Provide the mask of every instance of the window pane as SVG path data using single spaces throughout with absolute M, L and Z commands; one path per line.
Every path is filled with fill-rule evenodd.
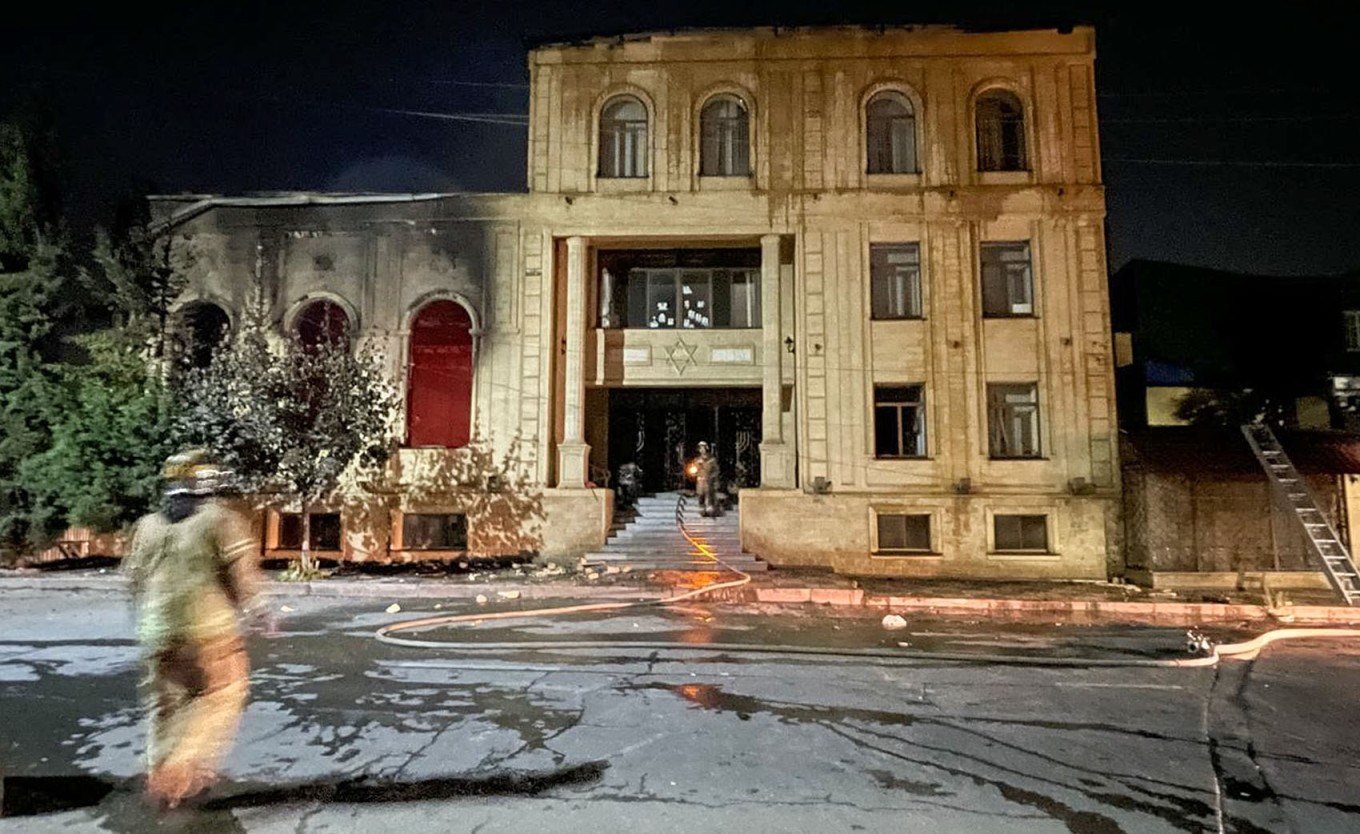
M 927 552 L 931 551 L 930 532 L 930 516 L 926 514 L 879 514 L 877 518 L 878 530 L 878 548 L 880 552 L 895 551 L 914 551 Z
M 301 515 L 297 513 L 282 513 L 279 518 L 279 526 L 278 545 L 279 549 L 292 550 L 301 549 L 303 537 L 303 527 Z
M 875 452 L 878 457 L 924 456 L 926 452 L 925 419 L 922 399 L 923 387 L 918 385 L 908 386 L 880 386 L 875 388 Z
M 1048 550 L 1046 528 L 1046 517 L 1041 515 L 1020 516 L 1021 539 L 1023 549 Z
M 877 457 L 895 457 L 901 454 L 898 444 L 899 433 L 898 420 L 898 409 L 894 406 L 875 406 L 875 453 Z
M 866 107 L 866 132 L 867 172 L 871 174 L 906 173 L 916 173 L 915 133 L 914 119 L 909 102 L 899 94 L 891 92 L 877 94 Z
M 1344 329 L 1345 349 L 1351 352 L 1360 351 L 1360 310 L 1348 310 L 1343 312 L 1345 331 Z
M 687 271 L 682 274 L 680 290 L 680 307 L 682 327 L 686 329 L 709 329 L 712 325 L 711 284 L 711 271 Z
M 906 531 L 905 516 L 893 514 L 879 514 L 878 519 L 878 544 L 880 550 L 901 550 L 906 548 Z
M 465 550 L 467 546 L 466 539 L 466 516 L 461 514 L 403 514 L 403 545 L 405 549 L 416 550 Z
M 730 295 L 730 326 L 736 328 L 757 328 L 762 326 L 761 317 L 759 287 L 759 273 L 748 270 L 731 272 Z
M 919 244 L 872 244 L 870 248 L 871 314 L 876 319 L 918 318 L 922 315 Z
M 983 316 L 988 317 L 1028 316 L 1034 314 L 1031 262 L 1028 242 L 989 242 L 981 244 L 979 253 L 983 302 Z
M 674 328 L 676 324 L 676 283 L 674 271 L 647 271 L 647 327 L 657 329 Z
M 978 167 L 979 171 L 1001 171 L 1026 170 L 1026 157 L 1024 143 L 1023 108 L 1015 95 L 1006 91 L 993 91 L 979 98 L 976 104 L 976 121 Z
M 602 177 L 612 178 L 629 177 L 645 177 L 647 173 L 647 116 L 645 107 L 635 98 L 624 96 L 611 100 L 602 111 L 600 120 L 598 174 Z
M 988 389 L 990 456 L 999 458 L 1036 457 L 1040 456 L 1038 416 L 1037 384 L 989 384 Z
M 312 513 L 310 520 L 310 540 L 311 548 L 317 550 L 341 550 L 341 518 L 339 513 Z

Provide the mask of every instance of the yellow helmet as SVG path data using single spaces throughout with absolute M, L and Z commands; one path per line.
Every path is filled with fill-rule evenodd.
M 203 448 L 192 448 L 177 453 L 167 458 L 162 471 L 162 476 L 167 482 L 167 494 L 184 493 L 195 495 L 209 495 L 220 491 L 229 472 L 213 462 L 208 450 Z

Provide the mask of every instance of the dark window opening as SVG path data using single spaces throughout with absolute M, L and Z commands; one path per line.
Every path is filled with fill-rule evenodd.
M 994 90 L 980 96 L 976 103 L 976 118 L 978 171 L 1022 171 L 1027 170 L 1023 108 L 1019 99 L 1012 93 L 1002 90 Z
M 333 301 L 319 300 L 309 304 L 300 312 L 295 320 L 294 327 L 298 340 L 305 348 L 315 349 L 325 345 L 349 345 L 351 322 L 343 307 Z
M 924 457 L 926 453 L 925 417 L 923 397 L 923 386 L 919 385 L 903 386 L 876 386 L 874 391 L 875 423 L 875 455 L 879 458 L 907 458 Z
M 713 99 L 703 107 L 700 116 L 700 176 L 735 176 L 744 177 L 750 175 L 749 124 L 747 111 L 742 101 L 734 96 L 726 95 Z
M 402 540 L 403 548 L 409 550 L 467 550 L 467 529 L 466 516 L 462 514 L 409 514 L 403 514 Z
M 310 513 L 310 550 L 337 551 L 341 549 L 342 527 L 340 513 Z M 279 520 L 278 549 L 286 550 L 301 550 L 303 539 L 303 516 L 299 513 L 280 513 Z
M 871 99 L 866 108 L 866 130 L 867 174 L 901 174 L 918 172 L 915 137 L 915 118 L 910 101 L 899 93 L 882 91 Z
M 211 362 L 214 352 L 226 339 L 230 331 L 230 322 L 227 314 L 219 305 L 209 302 L 195 302 L 185 306 L 180 314 L 180 336 L 184 357 L 192 368 L 206 368 Z
M 990 242 L 981 244 L 980 255 L 983 313 L 984 317 L 1030 317 L 1035 315 L 1031 258 L 1028 242 Z
M 1039 435 L 1039 410 L 1036 384 L 1023 383 L 1019 384 L 991 384 L 987 386 L 990 451 L 991 458 L 1036 458 L 1040 456 Z
M 931 552 L 930 514 L 877 514 L 878 552 Z
M 647 176 L 647 142 L 648 122 L 646 109 L 642 102 L 632 96 L 619 96 L 610 100 L 601 111 L 599 137 L 598 175 L 603 178 L 642 178 Z
M 996 551 L 1031 551 L 1048 552 L 1047 517 L 1043 515 L 995 515 L 994 520 L 994 542 Z
M 897 244 L 871 244 L 870 249 L 871 317 L 877 320 L 919 318 L 923 317 L 921 285 L 919 244 L 913 243 Z

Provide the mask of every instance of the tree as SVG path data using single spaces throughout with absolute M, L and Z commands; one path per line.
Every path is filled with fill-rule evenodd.
M 1278 398 L 1266 395 L 1255 389 L 1228 390 L 1193 388 L 1177 402 L 1174 416 L 1193 425 L 1207 427 L 1234 428 L 1259 421 L 1263 421 L 1270 425 L 1279 426 L 1285 424 L 1285 413 Z
M 43 156 L 31 134 L 11 124 L 0 122 L 0 552 L 15 552 L 31 542 L 42 540 L 60 522 L 38 508 L 22 472 L 25 463 L 50 444 L 49 419 L 53 380 L 50 358 L 56 339 L 53 326 L 62 311 L 65 286 L 75 273 L 57 221 L 56 202 L 39 163 Z
M 303 519 L 302 572 L 315 570 L 310 551 L 310 510 L 336 492 L 346 474 L 358 477 L 383 465 L 396 442 L 392 424 L 398 396 L 373 345 L 354 351 L 346 338 L 308 346 L 291 337 L 273 345 L 258 308 L 241 332 L 221 347 L 207 368 L 190 370 L 181 392 L 174 433 L 180 442 L 208 447 L 236 473 L 244 490 L 253 494 L 290 493 L 300 498 Z

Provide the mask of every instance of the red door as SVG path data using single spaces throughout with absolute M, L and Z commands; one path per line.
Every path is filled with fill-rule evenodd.
M 469 442 L 472 375 L 472 349 L 471 320 L 467 310 L 455 301 L 435 300 L 421 308 L 412 323 L 408 380 L 408 446 L 463 447 Z

